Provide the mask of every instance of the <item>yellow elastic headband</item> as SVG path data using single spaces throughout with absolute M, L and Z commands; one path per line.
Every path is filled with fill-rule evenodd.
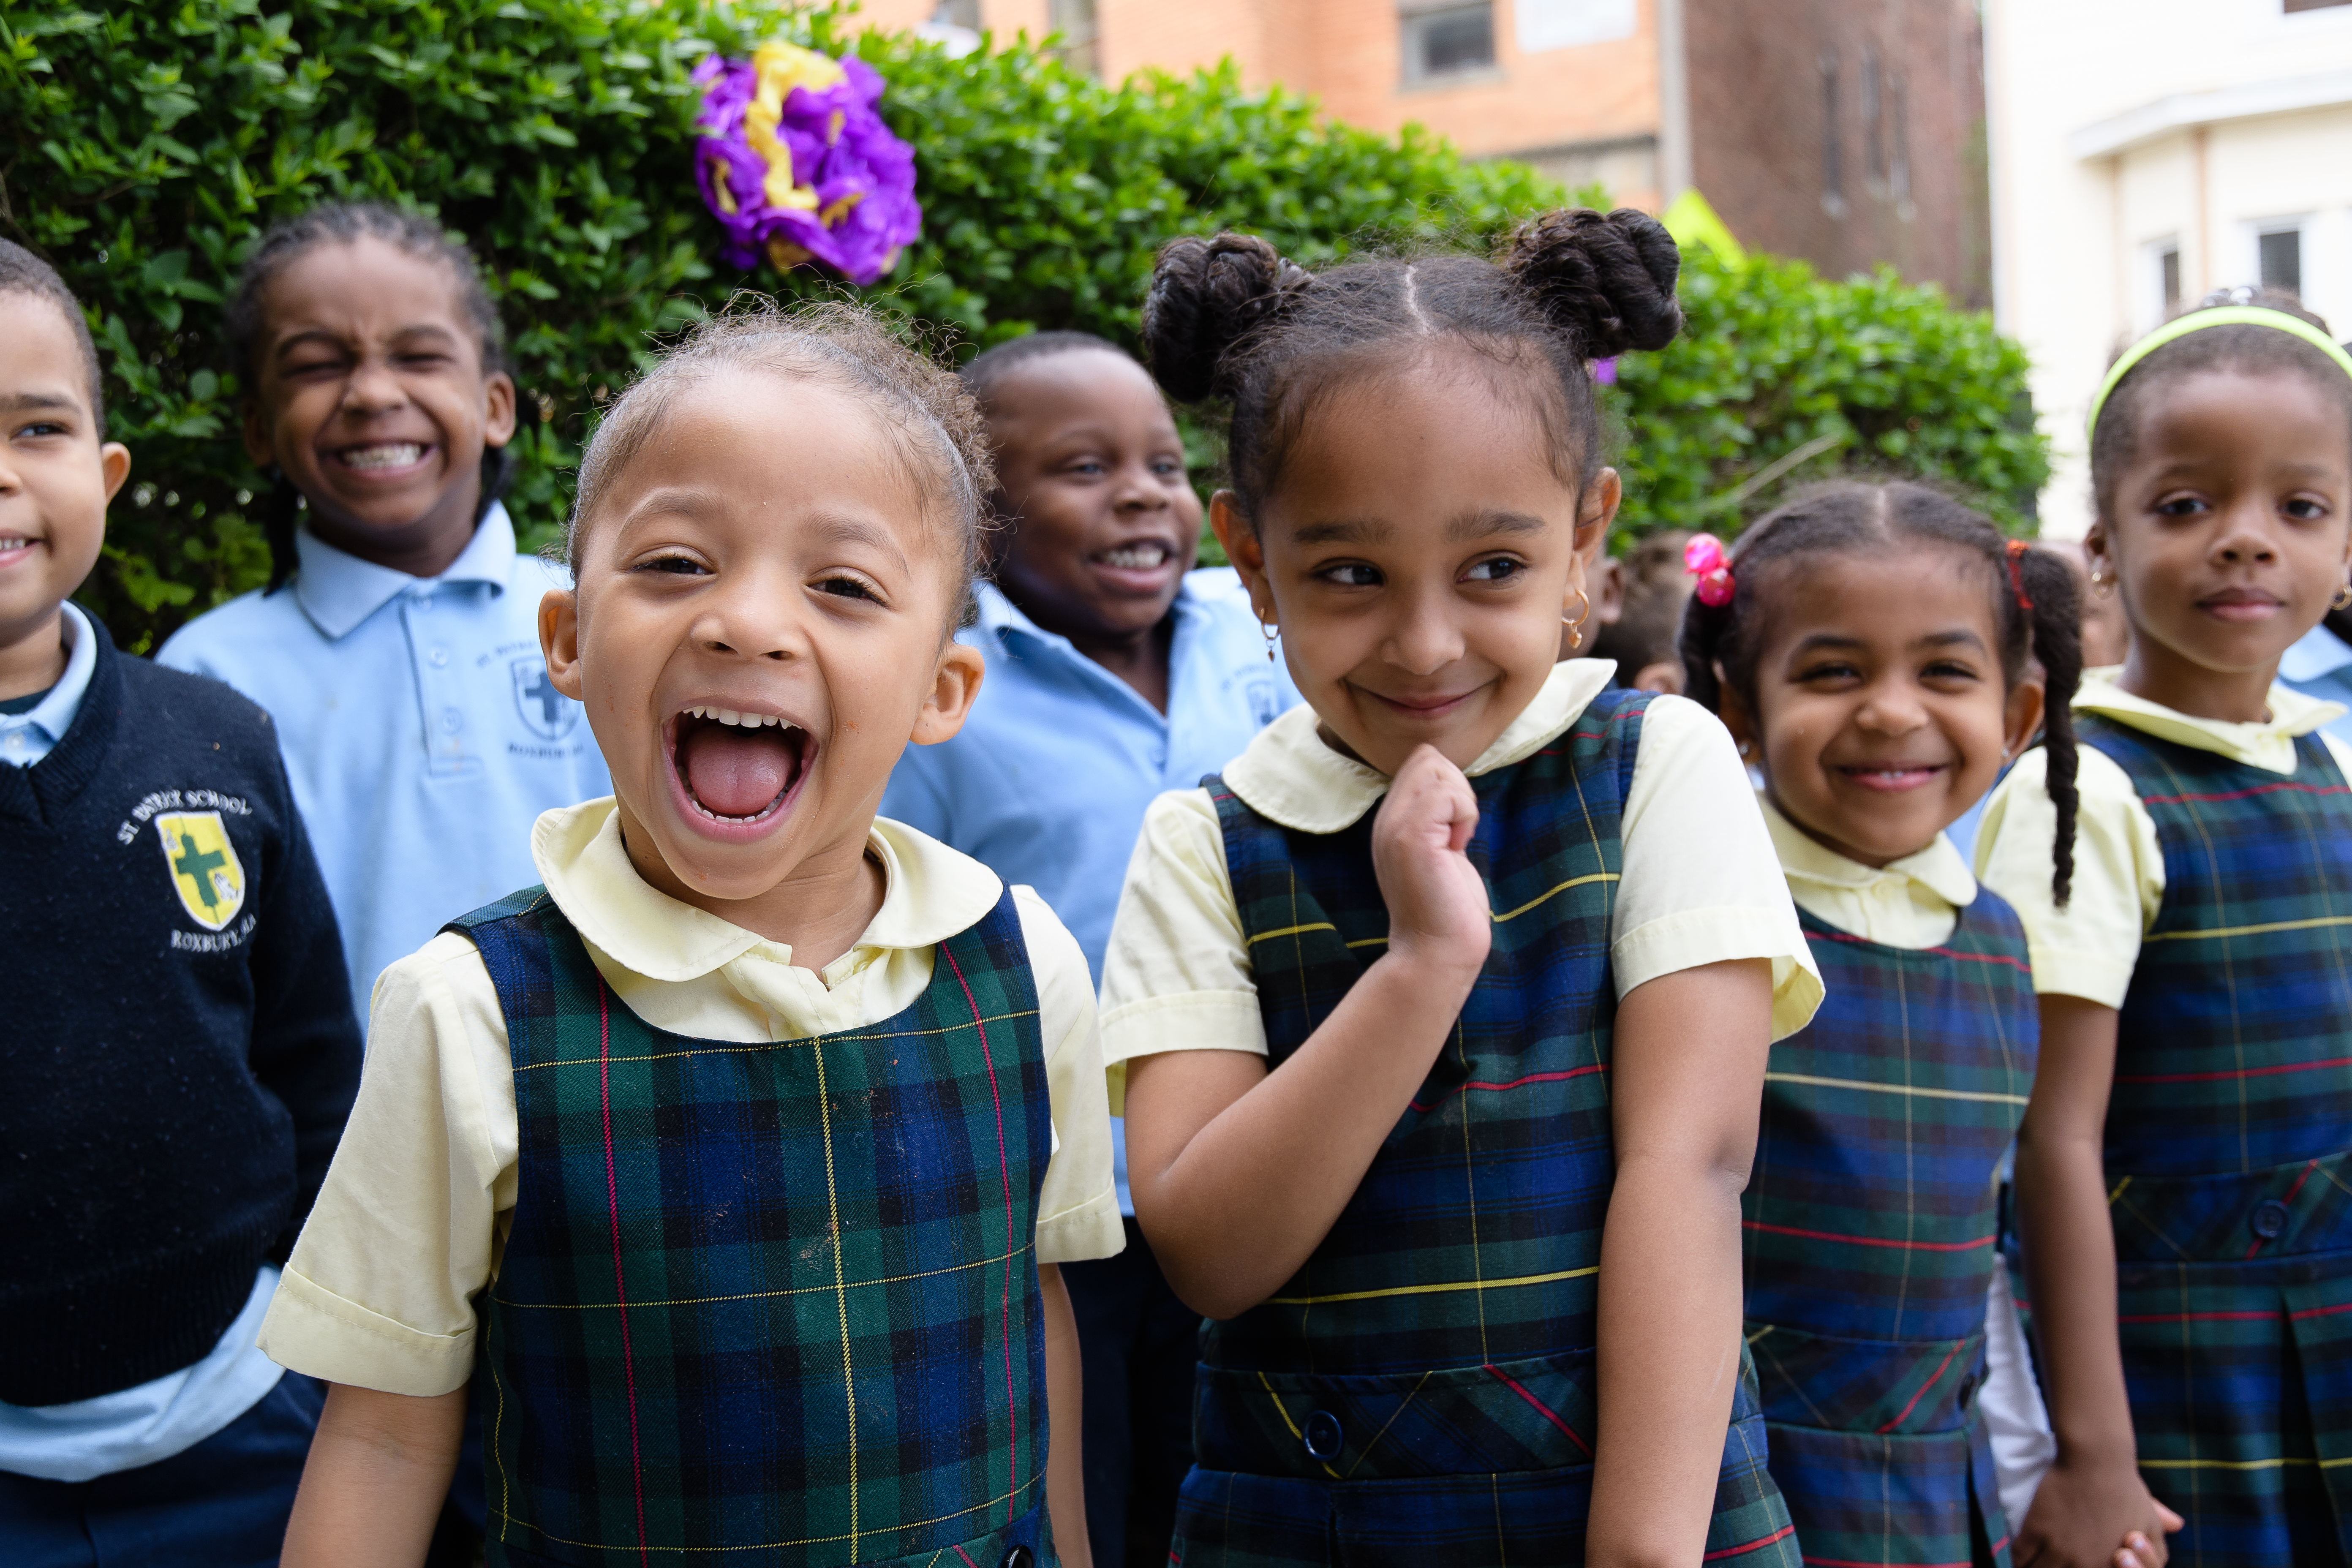
M 2210 328 L 2235 325 L 2261 326 L 2285 331 L 2319 348 L 2352 378 L 2352 355 L 2320 330 L 2296 316 L 2264 307 L 2232 305 L 2191 311 L 2165 323 L 2135 343 L 2109 369 L 2089 407 L 2088 430 L 2094 441 L 2099 416 L 2109 396 L 2127 373 L 2156 350 L 2183 336 Z

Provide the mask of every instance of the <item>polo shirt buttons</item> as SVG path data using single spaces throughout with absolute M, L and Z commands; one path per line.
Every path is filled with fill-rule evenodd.
M 436 646 L 430 650 L 427 656 L 429 662 L 436 668 L 446 668 L 451 660 L 447 647 Z
M 2266 1240 L 2274 1238 L 2285 1229 L 2289 1216 L 2287 1206 L 2278 1199 L 2266 1199 L 2253 1207 L 2250 1220 L 2251 1227 L 2257 1236 Z
M 1006 1551 L 1001 1562 L 1001 1568 L 1034 1568 L 1034 1555 L 1027 1546 L 1016 1543 Z
M 1318 1410 L 1310 1414 L 1305 1425 L 1304 1440 L 1307 1453 L 1316 1459 L 1328 1462 L 1339 1457 L 1344 1445 L 1344 1432 L 1339 1419 L 1328 1411 Z
M 446 733 L 456 734 L 463 726 L 463 717 L 460 710 L 454 706 L 444 709 L 441 718 L 441 727 Z

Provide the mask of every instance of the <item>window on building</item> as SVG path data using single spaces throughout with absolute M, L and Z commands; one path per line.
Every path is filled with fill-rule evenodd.
M 1900 72 L 1892 76 L 1888 91 L 1890 160 L 1888 178 L 1891 195 L 1898 202 L 1908 203 L 1911 194 L 1911 173 L 1909 164 L 1907 83 Z
M 2182 276 L 2181 255 L 2176 244 L 2161 248 L 2158 254 L 2159 296 L 2163 316 L 2168 319 L 2179 309 L 2182 300 Z
M 2263 233 L 2258 236 L 2257 246 L 2260 281 L 2263 287 L 2300 295 L 2302 281 L 2302 234 L 2299 227 L 2290 227 Z
M 1410 6 L 1402 14 L 1402 74 L 1406 83 L 1423 83 L 1487 69 L 1495 63 L 1493 5 L 1490 0 L 1476 4 L 1446 4 Z
M 1860 117 L 1864 133 L 1865 177 L 1874 189 L 1883 188 L 1887 174 L 1883 117 L 1884 111 L 1881 65 L 1875 49 L 1864 47 L 1859 82 Z
M 935 26 L 960 27 L 975 32 L 981 28 L 980 0 L 940 0 L 930 19 Z
M 1843 151 L 1841 123 L 1840 66 L 1835 54 L 1824 54 L 1820 60 L 1822 119 L 1822 171 L 1824 206 L 1834 215 L 1843 213 L 1844 207 Z
M 1060 56 L 1068 66 L 1090 75 L 1099 75 L 1097 13 L 1096 0 L 1048 0 L 1047 17 L 1049 29 L 1063 36 Z

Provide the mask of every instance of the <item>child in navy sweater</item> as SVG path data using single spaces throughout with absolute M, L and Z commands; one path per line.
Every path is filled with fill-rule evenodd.
M 96 354 L 79 307 L 53 269 L 0 240 L 0 940 L 12 958 L 6 1026 L 0 1044 L 0 1213 L 9 1215 L 9 1269 L 0 1279 L 0 1538 L 16 1564 L 152 1561 L 205 1565 L 274 1563 L 323 1394 L 309 1378 L 284 1375 L 254 1345 L 282 1264 L 322 1179 L 357 1087 L 360 1047 L 336 926 L 266 714 L 222 685 L 118 655 L 103 625 L 66 600 L 98 561 L 108 501 L 126 479 L 129 452 L 105 442 Z

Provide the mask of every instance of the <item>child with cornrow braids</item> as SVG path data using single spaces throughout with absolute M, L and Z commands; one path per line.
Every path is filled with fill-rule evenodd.
M 1750 527 L 1731 556 L 1704 535 L 1685 553 L 1699 581 L 1682 628 L 1687 693 L 1721 716 L 1762 783 L 1763 810 L 1828 995 L 1811 1025 L 1773 1045 L 1752 1176 L 1742 1199 L 1747 1325 L 1769 1436 L 1770 1463 L 1809 1561 L 1960 1563 L 2011 1561 L 1985 1409 L 1989 1302 L 1996 1302 L 1998 1175 L 2033 1080 L 2038 1033 L 2024 931 L 2008 903 L 1979 888 L 1945 834 L 2044 725 L 2055 835 L 2040 874 L 2048 898 L 2063 905 L 2071 874 L 2074 750 L 2066 707 L 2080 671 L 2077 599 L 2063 563 L 2010 540 L 1969 508 L 1918 484 L 1843 483 L 1804 496 Z
M 1654 219 L 1624 210 L 1552 212 L 1520 227 L 1496 258 L 1362 258 L 1312 276 L 1247 235 L 1176 241 L 1161 254 L 1145 314 L 1152 370 L 1171 395 L 1231 406 L 1231 487 L 1212 499 L 1212 521 L 1304 698 L 1201 788 L 1160 795 L 1147 813 L 1105 956 L 1105 1058 L 1124 1097 L 1136 1215 L 1178 1294 L 1206 1316 L 1195 1409 L 1196 1464 L 1183 1484 L 1171 1562 L 1194 1568 L 1323 1564 L 1797 1563 L 1789 1518 L 1764 1467 L 1764 1436 L 1738 1331 L 1738 1212 L 1769 1042 L 1810 1016 L 1820 988 L 1733 744 L 1716 720 L 1681 698 L 1612 689 L 1609 660 L 1557 658 L 1589 637 L 1590 577 L 1621 494 L 1602 453 L 1590 362 L 1668 342 L 1680 329 L 1675 245 Z
M 2344 710 L 2276 682 L 2282 658 L 2335 605 L 2352 604 L 2352 359 L 2291 300 L 2241 290 L 2210 298 L 2120 355 L 2092 406 L 2092 593 L 2119 595 L 2132 629 L 2125 662 L 2088 677 L 2075 703 L 2082 752 L 2075 877 L 2063 910 L 2036 874 L 2053 837 L 2041 753 L 2029 753 L 1990 802 L 1979 847 L 1979 874 L 2016 906 L 2029 939 L 2042 1023 L 2042 1066 L 2020 1135 L 2015 1180 L 2027 1289 L 2058 1451 L 2020 1531 L 2020 1562 L 2103 1563 L 2102 1540 L 2172 1509 L 2186 1523 L 2174 1550 L 2191 1563 L 2257 1565 L 2345 1562 L 2352 1509 L 2352 750 L 2322 728 Z

